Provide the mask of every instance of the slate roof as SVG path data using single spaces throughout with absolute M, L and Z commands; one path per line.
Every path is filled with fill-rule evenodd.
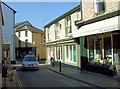
M 31 24 L 29 21 L 23 21 L 23 22 L 19 22 L 15 24 L 15 28 L 16 28 L 21 25 L 21 27 L 18 28 L 18 29 L 16 29 L 16 32 L 18 32 L 18 31 L 23 31 L 28 29 L 30 31 L 35 33 L 44 33 L 44 31 L 40 29 L 37 28 L 31 25 L 24 25 L 23 27 L 22 24 L 23 24 L 27 22 Z M 25 27 L 25 26 L 27 26 Z M 26 28 L 27 27 L 27 28 Z
M 27 22 L 31 25 L 33 25 L 28 21 L 22 21 L 24 22 L 19 22 L 15 24 L 15 29 L 18 25 L 19 26 Z

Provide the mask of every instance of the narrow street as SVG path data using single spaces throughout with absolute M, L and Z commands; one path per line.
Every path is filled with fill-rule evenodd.
M 87 84 L 71 79 L 64 76 L 60 75 L 48 70 L 45 68 L 44 67 L 46 66 L 40 65 L 39 70 L 27 71 L 22 71 L 21 68 L 19 68 L 18 73 L 20 80 L 24 88 L 25 87 L 90 87 L 94 88 L 93 87 Z

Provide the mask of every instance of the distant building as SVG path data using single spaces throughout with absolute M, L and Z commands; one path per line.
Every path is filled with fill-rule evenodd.
M 37 28 L 31 25 L 33 24 L 29 23 L 31 22 L 26 21 L 22 22 L 16 23 L 15 28 L 15 33 L 16 37 L 15 42 L 16 52 L 15 50 L 16 55 L 16 59 L 21 59 L 27 54 L 31 53 L 35 55 L 38 59 L 45 59 L 46 57 L 46 52 L 44 42 L 45 38 L 44 35 L 44 31 Z
M 14 10 L 6 4 L 3 2 L 2 3 L 2 9 L 4 21 L 4 26 L 2 26 L 2 31 L 3 45 L 3 56 L 4 60 L 7 60 L 5 61 L 11 63 L 9 62 L 14 63 L 15 63 L 15 52 L 14 37 L 15 37 L 14 33 L 15 19 L 15 15 L 16 11 Z

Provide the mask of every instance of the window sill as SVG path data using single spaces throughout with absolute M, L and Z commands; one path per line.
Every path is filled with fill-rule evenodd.
M 102 10 L 103 11 L 100 11 L 96 13 L 95 12 L 95 16 L 99 16 L 104 14 L 106 12 Z
M 68 34 L 64 37 L 67 38 L 73 38 L 73 36 L 70 32 L 70 34 Z

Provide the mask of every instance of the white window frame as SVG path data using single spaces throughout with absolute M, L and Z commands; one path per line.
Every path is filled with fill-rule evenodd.
M 57 22 L 55 24 L 55 39 L 59 39 L 60 37 L 59 31 L 60 29 L 60 24 L 61 23 Z
M 50 35 L 50 27 L 48 27 L 47 30 L 47 34 L 48 38 L 47 36 L 49 42 L 51 40 Z
M 76 44 L 69 44 L 71 45 L 66 45 L 64 46 L 65 50 L 65 62 L 73 63 L 77 63 L 75 62 L 74 61 L 74 47 L 73 47 L 74 45 L 76 49 Z M 72 50 L 72 58 L 71 60 L 71 55 L 70 52 L 71 54 L 70 50 L 66 49 L 69 48 L 72 47 L 71 52 Z M 76 50 L 77 52 L 77 49 Z M 68 53 L 67 52 L 68 50 Z M 67 56 L 68 55 L 68 58 Z M 77 55 L 76 56 L 77 58 Z M 76 60 L 77 60 L 77 59 L 76 58 Z
M 98 3 L 100 2 L 104 2 L 105 4 L 105 0 L 94 0 L 95 12 L 96 13 L 100 12 L 98 9 Z M 104 9 L 104 11 L 105 11 L 105 10 Z
M 69 16 L 65 18 L 65 30 L 67 36 L 69 34 L 72 33 L 72 31 L 71 24 L 72 26 L 71 21 L 71 16 Z

